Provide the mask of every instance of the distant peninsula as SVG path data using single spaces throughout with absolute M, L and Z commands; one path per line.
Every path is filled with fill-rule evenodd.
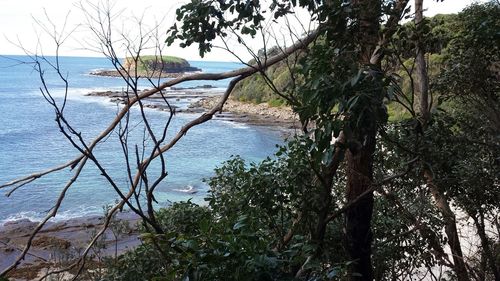
M 189 72 L 198 72 L 202 70 L 191 66 L 188 61 L 182 58 L 173 56 L 156 56 L 150 55 L 148 56 L 142 56 L 135 58 L 128 57 L 123 60 L 121 70 L 100 70 L 92 72 L 89 74 L 100 76 L 120 77 L 129 75 L 132 76 L 136 76 L 144 78 L 156 78 L 160 77 L 165 78 L 174 78 Z

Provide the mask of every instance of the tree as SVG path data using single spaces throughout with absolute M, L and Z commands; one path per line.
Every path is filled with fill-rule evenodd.
M 467 271 L 458 234 L 456 219 L 454 214 L 450 207 L 449 201 L 442 190 L 435 184 L 432 170 L 427 167 L 423 167 L 423 175 L 426 179 L 426 183 L 432 194 L 435 200 L 437 208 L 440 210 L 445 222 L 445 230 L 454 261 L 454 268 L 459 280 L 464 281 L 469 280 Z M 431 117 L 431 104 L 429 101 L 429 80 L 426 62 L 424 56 L 426 51 L 422 41 L 418 40 L 416 43 L 416 75 L 415 86 L 416 92 L 419 98 L 419 112 L 421 119 L 422 130 L 425 130 Z M 423 18 L 423 0 L 415 0 L 415 25 L 418 30 L 423 30 L 424 23 Z
M 457 153 L 465 153 L 462 159 L 473 159 L 474 165 L 456 163 L 454 173 L 462 186 L 451 185 L 457 189 L 446 189 L 446 191 L 473 220 L 481 241 L 482 253 L 482 266 L 479 277 L 485 278 L 485 268 L 487 263 L 494 278 L 499 279 L 498 265 L 494 263 L 495 257 L 492 250 L 490 239 L 485 234 L 485 213 L 499 212 L 489 204 L 490 200 L 497 200 L 499 195 L 495 191 L 498 187 L 498 177 L 488 173 L 499 170 L 497 164 L 499 143 L 496 137 L 500 133 L 499 118 L 498 113 L 500 109 L 499 98 L 499 80 L 497 64 L 499 59 L 498 40 L 493 31 L 498 29 L 500 25 L 498 18 L 500 14 L 500 7 L 498 2 L 492 1 L 481 5 L 471 5 L 458 15 L 458 21 L 457 36 L 450 42 L 447 59 L 444 64 L 444 69 L 436 79 L 436 88 L 442 95 L 442 99 L 450 102 L 456 111 L 453 115 L 461 131 L 460 141 L 465 145 Z M 478 192 L 477 187 L 483 191 Z M 494 224 L 490 218 L 490 224 Z
M 426 43 L 439 41 L 437 50 L 454 50 L 444 46 L 449 39 L 425 41 L 421 36 L 412 37 L 409 48 L 404 44 L 399 23 L 407 10 L 408 0 L 385 1 L 295 1 L 275 0 L 265 3 L 254 1 L 194 0 L 176 10 L 179 24 L 171 27 L 167 41 L 170 45 L 180 39 L 182 47 L 197 43 L 201 56 L 213 48 L 218 37 L 230 52 L 226 39 L 230 34 L 250 50 L 245 38 L 265 33 L 266 14 L 279 21 L 298 8 L 309 10 L 317 28 L 302 35 L 294 34 L 296 42 L 287 48 L 281 47 L 251 53 L 255 60 L 242 69 L 220 74 L 200 73 L 160 83 L 150 79 L 153 89 L 142 93 L 137 90 L 137 77 L 126 71 L 123 77 L 131 94 L 123 108 L 107 129 L 88 145 L 64 117 L 64 107 L 51 98 L 49 89 L 44 88 L 44 93 L 55 110 L 59 127 L 80 152 L 78 157 L 64 165 L 6 184 L 16 189 L 46 174 L 69 167 L 78 169 L 65 190 L 70 186 L 88 160 L 100 165 L 92 151 L 115 127 L 120 129 L 125 158 L 129 159 L 126 130 L 131 107 L 138 103 L 146 132 L 153 140 L 152 148 L 135 149 L 136 169 L 128 162 L 129 193 L 118 191 L 122 200 L 110 210 L 107 222 L 113 214 L 126 205 L 143 218 L 145 246 L 124 256 L 110 275 L 126 272 L 131 279 L 146 273 L 143 268 L 127 269 L 127 262 L 144 264 L 154 272 L 147 276 L 171 279 L 189 278 L 195 280 L 229 278 L 251 280 L 335 278 L 344 274 L 348 280 L 372 280 L 376 278 L 405 278 L 425 266 L 432 277 L 436 265 L 444 265 L 453 269 L 458 280 L 466 280 L 468 273 L 457 235 L 457 227 L 449 200 L 453 200 L 473 218 L 483 245 L 479 277 L 487 276 L 485 263 L 496 278 L 498 270 L 494 262 L 493 243 L 485 230 L 486 222 L 499 210 L 494 204 L 498 191 L 472 197 L 474 184 L 481 183 L 481 187 L 498 187 L 498 179 L 489 163 L 497 145 L 483 147 L 479 151 L 466 146 L 476 142 L 458 142 L 466 126 L 457 126 L 459 133 L 446 129 L 454 116 L 434 114 L 432 93 L 434 77 L 426 72 Z M 167 175 L 164 169 L 155 178 L 148 172 L 154 159 L 164 162 L 164 153 L 170 149 L 193 127 L 211 119 L 216 112 L 221 110 L 236 84 L 254 74 L 260 74 L 264 82 L 291 106 L 300 117 L 303 133 L 279 151 L 276 160 L 269 159 L 249 168 L 238 158 L 230 160 L 211 181 L 210 210 L 188 202 L 157 212 L 153 208 L 155 186 Z M 233 78 L 217 106 L 186 125 L 170 140 L 150 128 L 142 109 L 144 99 L 182 81 L 199 79 L 214 80 Z M 458 65 L 462 73 L 473 77 L 470 72 L 478 65 L 485 81 L 471 79 L 475 88 L 467 88 L 466 76 L 455 77 L 455 71 L 444 72 L 436 86 L 439 91 L 459 94 L 460 98 L 478 101 L 496 101 L 497 80 L 491 78 L 491 69 L 496 69 L 498 50 L 473 45 L 485 38 L 494 39 L 490 30 L 480 28 L 455 46 L 465 46 L 446 60 L 446 67 L 452 69 Z M 109 26 L 109 11 L 96 6 L 97 16 L 89 16 L 100 47 L 119 71 L 123 69 L 116 54 Z M 266 68 L 284 61 L 292 75 L 303 83 L 281 92 L 269 77 Z M 388 125 L 386 103 L 396 101 L 409 112 L 410 119 Z M 426 36 L 421 0 L 416 0 L 415 33 Z M 438 233 L 444 224 L 455 263 L 449 261 Z M 137 50 L 130 39 L 124 38 L 130 57 L 140 60 L 143 44 Z M 482 50 L 478 54 L 491 56 L 490 63 L 478 64 L 474 52 L 465 53 L 469 46 Z M 404 93 L 397 72 L 406 72 L 412 92 Z M 380 260 L 380 256 L 395 251 L 390 260 L 399 261 L 396 269 Z M 472 173 L 464 168 L 475 153 L 479 156 L 474 162 L 480 167 Z M 497 18 L 494 9 L 487 14 L 486 25 L 496 28 Z M 496 132 L 493 126 L 486 126 L 490 133 L 481 143 L 488 143 Z M 473 27 L 483 15 L 480 8 L 470 21 Z M 402 60 L 415 57 L 415 72 Z M 32 238 L 49 218 L 57 212 L 58 205 L 33 233 Z M 483 116 L 465 124 L 474 126 L 487 119 Z M 39 57 L 34 56 L 36 69 L 43 76 Z M 104 169 L 100 169 L 112 186 L 116 185 Z M 490 114 L 496 114 L 497 103 L 490 103 Z M 423 187 L 424 182 L 434 196 L 434 202 Z M 397 212 L 399 216 L 386 215 L 383 211 Z M 481 89 L 479 96 L 471 95 L 474 89 Z M 82 262 L 71 265 L 82 271 Z M 156 47 L 161 46 L 157 36 L 153 36 Z M 457 182 L 451 182 L 446 175 L 453 175 Z M 378 243 L 372 253 L 374 235 Z M 60 74 L 59 64 L 53 64 L 54 69 Z M 146 195 L 146 203 L 140 200 L 140 194 Z M 420 195 L 415 203 L 413 192 Z M 484 175 L 481 180 L 471 174 Z M 22 259 L 30 244 L 16 262 Z M 414 111 L 416 96 L 419 106 Z M 420 243 L 430 247 L 422 250 Z
M 7 185 L 21 185 L 46 174 L 68 167 L 78 167 L 74 177 L 66 186 L 67 190 L 88 160 L 94 162 L 122 198 L 121 202 L 110 211 L 110 216 L 125 204 L 141 216 L 146 224 L 160 234 L 164 232 L 156 221 L 152 207 L 154 187 L 166 176 L 165 170 L 153 181 L 146 176 L 146 170 L 152 160 L 158 157 L 163 161 L 163 153 L 172 147 L 191 127 L 208 120 L 216 111 L 220 110 L 235 84 L 249 75 L 259 71 L 285 58 L 298 49 L 308 46 L 319 34 L 326 40 L 315 52 L 317 57 L 324 55 L 319 48 L 324 48 L 336 39 L 342 39 L 334 45 L 344 49 L 338 53 L 330 48 L 332 64 L 312 66 L 311 71 L 304 68 L 304 74 L 315 79 L 307 81 L 315 85 L 332 73 L 335 77 L 336 98 L 323 106 L 319 105 L 330 98 L 320 92 L 312 93 L 316 104 L 308 105 L 308 97 L 301 96 L 289 98 L 290 103 L 297 108 L 305 127 L 311 121 L 318 122 L 314 134 L 319 145 L 312 153 L 312 168 L 322 186 L 319 198 L 319 207 L 316 225 L 311 237 L 316 244 L 316 250 L 304 263 L 321 255 L 326 226 L 331 219 L 332 200 L 331 195 L 334 176 L 347 148 L 349 168 L 348 195 L 349 212 L 347 226 L 350 253 L 355 265 L 352 272 L 360 274 L 365 278 L 371 279 L 370 248 L 370 225 L 372 208 L 371 197 L 373 155 L 377 125 L 385 118 L 381 110 L 383 95 L 383 76 L 379 66 L 383 49 L 406 5 L 406 1 L 398 1 L 387 6 L 393 8 L 385 38 L 378 38 L 380 12 L 383 3 L 370 1 L 353 1 L 350 6 L 343 3 L 296 1 L 273 1 L 269 9 L 278 18 L 290 13 L 292 7 L 297 5 L 308 9 L 317 17 L 319 29 L 278 55 L 263 61 L 258 59 L 256 65 L 235 72 L 218 75 L 202 74 L 174 80 L 160 85 L 153 84 L 155 89 L 139 94 L 137 90 L 137 78 L 127 74 L 123 77 L 133 94 L 128 103 L 106 130 L 88 145 L 64 117 L 64 101 L 62 106 L 58 105 L 45 87 L 44 94 L 56 111 L 58 124 L 64 134 L 82 154 L 73 160 L 59 167 L 12 182 Z M 142 108 L 141 100 L 167 87 L 189 79 L 219 79 L 237 77 L 232 81 L 226 94 L 216 108 L 187 125 L 169 142 L 163 145 L 165 133 L 158 138 L 146 123 L 146 130 L 155 143 L 147 158 L 137 159 L 138 169 L 134 177 L 129 171 L 131 186 L 127 195 L 121 192 L 92 153 L 94 147 L 128 116 L 128 109 L 137 102 Z M 224 37 L 228 29 L 253 36 L 262 26 L 261 6 L 257 1 L 247 2 L 236 1 L 228 4 L 223 1 L 213 2 L 195 1 L 178 9 L 179 20 L 183 22 L 181 34 L 175 26 L 171 29 L 171 36 L 167 41 L 171 44 L 175 38 L 182 38 L 186 45 L 197 42 L 202 55 L 212 47 L 211 41 L 218 36 Z M 108 20 L 111 15 L 107 11 L 102 12 L 99 6 L 93 6 L 99 16 L 87 18 L 97 38 L 100 47 L 110 58 L 119 71 L 122 67 L 113 48 Z M 146 184 L 147 204 L 146 213 L 128 199 L 138 197 L 137 188 L 142 184 Z M 132 42 L 125 39 L 131 58 L 140 59 L 141 44 L 136 50 Z M 33 234 L 34 236 L 47 220 L 57 212 L 57 205 Z M 38 57 L 33 57 L 43 82 L 43 72 Z M 351 71 L 340 75 L 339 66 L 350 65 Z M 339 138 L 335 146 L 328 146 L 332 139 L 332 133 Z M 332 109 L 339 104 L 343 108 L 337 113 L 332 115 Z M 226 19 L 223 14 L 228 11 L 235 16 Z M 51 66 L 60 74 L 60 69 L 57 63 Z M 53 37 L 57 45 L 63 42 L 58 37 Z M 355 33 L 354 40 L 349 40 L 351 31 Z M 333 72 L 320 73 L 325 67 Z M 26 254 L 26 249 L 16 263 Z M 125 136 L 124 152 L 127 153 Z M 59 202 L 65 197 L 62 192 Z M 306 271 L 300 269 L 299 276 Z M 328 80 L 325 86 L 331 86 Z
M 332 207 L 331 195 L 334 176 L 345 152 L 347 153 L 348 177 L 346 193 L 348 203 L 353 203 L 347 211 L 346 226 L 347 245 L 351 258 L 354 262 L 351 276 L 359 274 L 362 280 L 372 280 L 371 249 L 371 232 L 370 228 L 373 209 L 372 187 L 373 183 L 373 158 L 376 142 L 377 126 L 384 123 L 387 117 L 383 111 L 384 87 L 384 75 L 381 69 L 383 50 L 394 32 L 408 1 L 392 1 L 386 6 L 380 1 L 322 2 L 300 1 L 272 1 L 269 9 L 276 19 L 291 12 L 291 8 L 295 6 L 304 7 L 316 15 L 320 33 L 324 38 L 325 44 L 313 50 L 312 54 L 318 57 L 305 73 L 307 86 L 312 86 L 313 91 L 306 91 L 312 95 L 293 96 L 287 99 L 296 109 L 304 125 L 312 121 L 317 122 L 314 134 L 318 147 L 317 157 L 326 158 L 326 164 L 315 168 L 318 179 L 323 185 L 321 207 L 318 213 L 318 224 L 312 238 L 318 243 L 318 252 L 310 258 L 320 256 L 329 214 Z M 201 55 L 209 51 L 216 36 L 225 36 L 229 30 L 253 35 L 262 28 L 263 15 L 265 8 L 257 1 L 248 2 L 236 1 L 229 3 L 222 1 L 194 1 L 177 10 L 178 20 L 183 23 L 181 27 L 174 26 L 171 30 L 169 44 L 179 38 L 185 45 L 198 44 Z M 379 21 L 383 7 L 388 9 L 390 17 L 381 38 L 379 38 Z M 340 75 L 338 67 L 342 64 L 350 68 L 354 77 L 347 75 Z M 347 102 L 348 108 L 339 109 L 337 119 L 332 113 L 334 106 Z M 332 133 L 339 139 L 334 147 L 326 147 L 332 139 Z M 342 84 L 351 82 L 351 88 L 334 88 L 335 84 Z M 229 12 L 233 16 L 227 19 L 222 16 Z M 330 91 L 314 90 L 326 86 Z M 326 63 L 317 61 L 326 59 Z
M 65 76 L 59 61 L 59 48 L 72 31 L 51 32 L 53 30 L 40 22 L 42 28 L 54 41 L 57 56 L 53 59 L 25 50 L 30 59 L 34 69 L 39 75 L 42 84 L 40 91 L 49 104 L 54 108 L 57 126 L 79 153 L 75 158 L 59 166 L 14 180 L 0 186 L 0 188 L 12 187 L 9 194 L 44 176 L 66 169 L 72 170 L 73 174 L 64 186 L 54 206 L 32 232 L 23 250 L 13 263 L 0 274 L 3 276 L 20 264 L 28 252 L 35 237 L 49 220 L 56 215 L 68 191 L 79 176 L 82 170 L 89 162 L 93 163 L 115 191 L 121 200 L 108 211 L 103 225 L 83 252 L 81 257 L 69 266 L 48 272 L 44 277 L 72 269 L 76 269 L 76 278 L 84 268 L 86 258 L 92 247 L 107 229 L 115 213 L 126 207 L 141 217 L 145 229 L 159 235 L 166 233 L 159 223 L 153 205 L 155 201 L 154 192 L 159 183 L 167 176 L 164 153 L 172 148 L 192 127 L 210 120 L 216 112 L 220 111 L 232 90 L 239 81 L 263 68 L 273 65 L 298 50 L 308 45 L 315 37 L 316 33 L 310 34 L 264 63 L 224 73 L 203 73 L 186 76 L 163 82 L 153 77 L 146 77 L 152 88 L 143 92 L 139 91 L 137 69 L 125 68 L 119 58 L 119 51 L 116 46 L 117 42 L 125 47 L 125 54 L 134 61 L 135 68 L 140 65 L 141 53 L 148 48 L 152 48 L 158 57 L 162 57 L 163 45 L 159 40 L 158 25 L 147 27 L 138 19 L 137 43 L 127 33 L 118 31 L 111 25 L 115 16 L 105 4 L 84 3 L 82 6 L 87 26 L 95 35 L 91 48 L 96 49 L 107 57 L 122 77 L 126 86 L 125 94 L 126 102 L 115 118 L 105 130 L 90 142 L 83 138 L 80 132 L 66 119 L 65 108 L 70 83 Z M 164 89 L 188 80 L 218 80 L 227 78 L 234 78 L 218 104 L 212 109 L 186 124 L 171 139 L 167 139 L 167 131 L 175 113 L 165 96 Z M 116 130 L 119 136 L 118 140 L 122 146 L 129 187 L 125 190 L 121 189 L 115 178 L 108 173 L 98 157 L 94 153 L 94 149 Z M 143 100 L 155 94 L 159 95 L 170 110 L 170 116 L 159 132 L 152 127 L 144 111 Z M 145 139 L 142 144 L 130 144 L 128 137 L 129 132 L 130 110 L 136 104 L 140 110 L 139 118 L 144 122 L 144 135 L 152 141 L 147 145 Z M 55 73 L 64 84 L 66 92 L 62 100 L 57 100 L 52 96 L 50 88 L 45 80 L 46 67 Z M 147 172 L 155 160 L 160 166 L 160 173 L 153 175 Z M 159 253 L 164 253 L 156 242 Z M 56 27 L 47 19 L 51 27 Z
M 338 168 L 338 160 L 342 158 L 345 151 L 347 158 L 347 194 L 349 206 L 346 210 L 346 227 L 348 246 L 351 258 L 356 261 L 351 269 L 351 273 L 361 273 L 362 278 L 371 279 L 370 249 L 371 245 L 370 223 L 373 210 L 373 155 L 375 150 L 377 127 L 385 122 L 385 116 L 379 109 L 383 107 L 385 81 L 381 66 L 387 41 L 391 39 L 396 27 L 393 21 L 397 22 L 407 2 L 394 2 L 392 13 L 381 36 L 378 35 L 381 4 L 374 1 L 353 1 L 351 7 L 355 11 L 335 14 L 331 11 L 342 11 L 341 7 L 328 3 L 309 4 L 300 2 L 290 4 L 305 7 L 318 14 L 320 30 L 324 28 L 324 36 L 313 45 L 302 73 L 305 78 L 304 87 L 300 88 L 301 93 L 293 95 L 287 99 L 299 114 L 304 125 L 314 120 L 315 124 L 311 133 L 318 145 L 318 150 L 312 149 L 311 159 L 327 159 L 327 165 L 312 167 L 323 187 L 319 193 L 324 199 L 318 201 L 322 207 L 316 215 L 321 219 L 326 217 L 333 204 L 331 196 L 333 182 L 331 181 Z M 427 184 L 444 219 L 445 229 L 452 252 L 454 264 L 448 263 L 454 270 L 459 280 L 467 280 L 468 273 L 459 241 L 454 214 L 443 188 L 437 186 L 431 169 L 428 165 L 432 156 L 425 151 L 429 145 L 424 136 L 419 141 L 424 152 L 417 155 L 423 166 L 422 170 Z M 417 36 L 414 40 L 416 65 L 416 73 L 409 72 L 410 79 L 416 78 L 414 84 L 419 101 L 417 113 L 413 109 L 413 103 L 405 105 L 414 114 L 417 134 L 425 133 L 427 125 L 431 120 L 431 112 L 433 100 L 429 95 L 429 78 L 426 65 L 423 37 L 426 28 L 422 14 L 422 1 L 416 1 L 417 10 L 415 20 Z M 429 227 L 422 225 L 404 205 L 400 205 L 406 215 L 418 228 L 434 248 L 436 256 L 445 263 L 446 257 L 436 234 Z M 235 19 L 215 28 L 214 33 L 223 36 L 226 26 L 243 22 L 247 19 L 252 20 L 253 26 L 241 28 L 250 34 L 259 28 L 261 6 L 255 3 L 247 12 L 248 17 Z M 194 30 L 187 26 L 182 26 L 179 30 L 176 26 L 172 30 L 173 38 L 187 39 L 186 44 L 199 43 L 201 52 L 210 48 L 211 38 L 201 38 L 194 36 L 200 30 Z M 213 19 L 210 13 L 201 16 L 189 13 L 194 9 L 192 5 L 179 10 L 179 19 L 203 22 L 205 18 Z M 324 238 L 326 224 L 319 223 L 312 236 L 319 246 Z M 274 1 L 275 7 L 281 7 L 273 15 L 277 18 L 289 11 L 290 3 Z M 335 87 L 338 81 L 350 81 L 352 88 L 345 91 Z M 337 140 L 336 146 L 328 148 L 332 131 Z M 451 39 L 442 40 L 430 37 L 440 42 L 437 50 L 443 50 L 443 45 Z M 221 5 L 221 10 L 231 10 L 232 5 Z M 346 40 L 345 34 L 354 35 L 355 40 Z M 343 117 L 340 123 L 332 111 Z M 320 250 L 310 258 L 316 258 L 322 254 Z M 204 4 L 211 7 L 215 2 Z M 334 109 L 335 105 L 339 105 L 339 111 Z M 338 73 L 339 67 L 345 76 Z M 367 65 L 368 72 L 362 72 Z M 342 19 L 353 20 L 348 23 Z M 428 141 L 438 143 L 436 139 Z M 352 72 L 348 74 L 349 65 Z M 491 48 L 493 54 L 496 48 Z M 332 59 L 325 62 L 325 58 Z

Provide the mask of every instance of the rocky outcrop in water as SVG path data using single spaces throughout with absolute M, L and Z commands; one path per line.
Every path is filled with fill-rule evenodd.
M 146 78 L 175 78 L 184 75 L 185 73 L 198 72 L 202 70 L 191 66 L 188 61 L 182 58 L 170 56 L 165 56 L 161 57 L 155 56 L 142 56 L 136 59 L 126 58 L 122 64 L 123 68 L 120 70 L 100 70 L 92 72 L 89 74 L 100 76 L 121 77 L 136 76 Z

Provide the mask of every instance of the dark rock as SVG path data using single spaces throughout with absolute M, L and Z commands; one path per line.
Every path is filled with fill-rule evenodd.
M 169 89 L 174 90 L 186 90 L 203 89 L 211 89 L 216 88 L 215 86 L 206 84 L 208 85 L 204 85 L 192 87 L 172 87 Z

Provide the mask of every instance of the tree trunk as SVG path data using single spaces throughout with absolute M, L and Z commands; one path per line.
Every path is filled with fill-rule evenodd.
M 416 71 L 415 88 L 419 95 L 419 102 L 418 107 L 424 123 L 428 121 L 430 117 L 429 112 L 430 114 L 428 95 L 428 87 L 429 83 L 428 78 L 427 68 L 424 55 L 425 51 L 422 45 L 422 42 L 418 41 L 416 51 L 416 61 L 415 59 L 416 67 Z M 414 22 L 417 29 L 423 20 L 423 0 L 415 0 L 415 15 Z
M 453 258 L 454 262 L 454 270 L 459 281 L 469 281 L 468 274 L 463 257 L 457 229 L 455 216 L 449 205 L 447 198 L 444 194 L 434 183 L 432 173 L 427 167 L 424 167 L 424 176 L 428 186 L 436 202 L 436 206 L 442 215 L 445 223 L 445 231 Z M 419 99 L 419 112 L 422 118 L 422 127 L 425 129 L 430 118 L 429 98 L 428 89 L 429 82 L 426 63 L 424 55 L 425 51 L 420 41 L 416 41 L 416 71 L 415 88 L 417 91 Z M 417 29 L 423 20 L 423 0 L 415 0 L 415 17 L 414 21 Z
M 350 280 L 373 280 L 373 271 L 371 261 L 371 247 L 372 241 L 371 222 L 373 210 L 373 193 L 361 199 L 346 212 L 346 233 L 347 247 L 351 260 L 355 262 L 350 269 Z M 373 153 L 375 149 L 375 139 L 374 134 L 368 136 L 370 144 L 357 153 L 347 152 L 347 201 L 349 202 L 354 200 L 365 191 L 371 187 L 373 171 Z M 362 276 L 353 276 L 353 274 L 359 274 Z
M 347 248 L 348 253 L 353 263 L 349 270 L 349 280 L 373 280 L 373 272 L 371 260 L 372 249 L 371 251 L 372 241 L 371 222 L 373 210 L 373 193 L 362 199 L 347 210 L 345 225 Z M 362 144 L 360 150 L 355 152 L 351 150 L 346 152 L 347 160 L 347 189 L 346 196 L 347 202 L 351 202 L 357 198 L 371 187 L 373 176 L 373 166 L 377 128 L 377 120 L 375 116 L 367 116 L 363 122 L 363 126 L 359 127 L 353 128 L 353 136 L 355 140 Z M 369 65 L 372 54 L 378 43 L 379 39 L 378 34 L 380 26 L 379 21 L 381 4 L 380 0 L 352 0 L 353 6 L 356 11 L 359 24 L 358 40 L 360 45 L 361 51 L 359 61 L 361 65 Z M 382 101 L 382 95 L 380 95 L 380 104 Z
M 500 280 L 500 275 L 499 271 L 497 267 L 495 258 L 491 249 L 491 244 L 486 234 L 484 220 L 484 215 L 480 212 L 479 217 L 471 216 L 475 223 L 477 231 L 481 241 L 481 245 L 483 249 L 483 255 L 485 258 L 492 273 L 496 280 Z
M 445 233 L 447 237 L 454 263 L 454 270 L 457 276 L 457 281 L 469 281 L 467 269 L 464 260 L 457 229 L 455 216 L 449 205 L 449 204 L 445 196 L 433 182 L 432 176 L 429 170 L 426 169 L 424 172 L 424 176 L 426 179 L 427 185 L 429 188 L 433 197 L 434 197 L 436 206 L 442 215 L 445 225 Z

